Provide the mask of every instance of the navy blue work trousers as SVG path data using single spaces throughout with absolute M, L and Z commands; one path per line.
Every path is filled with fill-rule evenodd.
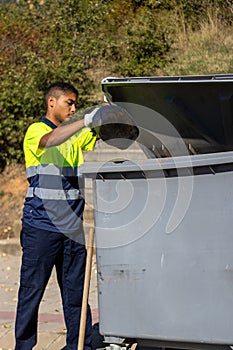
M 64 315 L 67 331 L 67 350 L 77 350 L 82 300 L 86 259 L 86 250 L 84 245 L 62 234 L 35 228 L 27 225 L 23 225 L 20 238 L 23 251 L 20 279 L 20 285 L 18 295 L 18 301 L 15 328 L 15 337 L 16 341 L 15 350 L 30 350 L 37 344 L 38 313 L 38 309 L 53 268 L 55 265 L 57 277 L 62 299 Z M 90 307 L 88 306 L 85 340 L 84 349 L 91 350 L 91 342 L 92 324 Z

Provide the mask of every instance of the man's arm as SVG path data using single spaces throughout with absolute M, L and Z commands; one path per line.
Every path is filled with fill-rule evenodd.
M 75 122 L 67 125 L 62 125 L 57 127 L 57 128 L 46 134 L 40 139 L 39 146 L 41 148 L 47 148 L 60 145 L 68 139 L 78 131 L 85 127 L 84 119 L 76 121 Z
M 76 121 L 70 124 L 57 126 L 59 127 L 46 134 L 40 139 L 39 146 L 41 148 L 47 148 L 60 145 L 72 136 L 78 131 L 82 129 L 84 127 L 88 127 L 93 128 L 94 126 L 93 121 L 97 112 L 100 108 L 96 108 L 92 111 L 84 115 L 84 119 Z M 101 114 L 96 118 L 96 122 L 98 125 L 99 121 L 97 120 L 101 118 Z

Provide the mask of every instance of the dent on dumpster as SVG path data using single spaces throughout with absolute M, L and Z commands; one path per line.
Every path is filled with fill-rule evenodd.
M 99 282 L 103 282 L 104 280 L 103 276 L 101 272 L 98 272 L 99 278 Z
M 112 282 L 116 282 L 126 280 L 124 281 L 130 282 L 142 279 L 145 273 L 146 273 L 146 269 L 145 267 L 137 268 L 132 268 L 132 266 L 125 264 L 113 264 L 111 265 L 106 265 L 102 266 L 102 271 L 98 272 L 99 278 L 99 282 L 107 282 L 111 281 Z M 104 271 L 106 268 L 106 274 Z
M 225 267 L 225 271 L 231 273 L 233 273 L 233 268 L 232 264 L 227 264 Z

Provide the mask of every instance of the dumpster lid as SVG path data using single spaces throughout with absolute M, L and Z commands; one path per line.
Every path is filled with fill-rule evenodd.
M 107 78 L 102 81 L 102 89 L 109 102 L 121 106 L 127 110 L 135 121 L 140 130 L 138 141 L 142 148 L 149 158 L 160 157 L 178 156 L 183 155 L 229 151 L 233 151 L 233 74 L 224 74 L 220 75 L 186 76 L 158 77 Z

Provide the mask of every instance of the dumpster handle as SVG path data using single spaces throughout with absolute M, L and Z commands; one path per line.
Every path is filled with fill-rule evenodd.
M 104 181 L 105 181 L 105 179 L 103 175 L 99 173 L 98 172 L 98 176 Z

